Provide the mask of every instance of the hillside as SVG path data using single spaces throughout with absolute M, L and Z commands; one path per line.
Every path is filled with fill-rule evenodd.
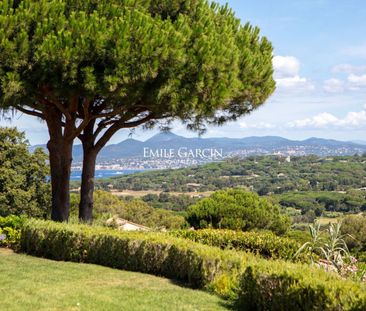
M 291 140 L 285 138 L 274 136 L 235 138 L 199 138 L 201 137 L 188 138 L 174 134 L 170 132 L 163 132 L 156 135 L 145 141 L 141 141 L 130 138 L 119 143 L 106 146 L 101 152 L 98 158 L 98 162 L 112 162 L 119 159 L 130 158 L 143 158 L 144 154 L 144 147 L 153 150 L 164 148 L 168 150 L 172 149 L 176 150 L 180 148 L 185 147 L 192 149 L 203 149 L 208 148 L 213 149 L 222 150 L 224 157 L 233 156 L 238 156 L 243 157 L 253 155 L 262 155 L 279 153 L 286 155 L 308 155 L 312 154 L 320 156 L 339 155 L 348 155 L 361 154 L 366 152 L 366 145 L 350 142 L 346 142 L 328 139 L 312 138 L 303 141 Z M 81 145 L 74 145 L 73 156 L 74 162 L 78 162 L 82 161 L 82 150 Z M 45 144 L 31 147 L 31 151 L 36 147 L 40 147 L 45 148 Z
M 150 190 L 183 192 L 198 191 L 211 191 L 231 187 L 243 187 L 251 189 L 262 195 L 273 193 L 278 194 L 291 191 L 345 191 L 349 189 L 357 189 L 366 187 L 366 156 L 332 157 L 324 158 L 313 156 L 287 158 L 276 156 L 259 156 L 242 159 L 235 159 L 175 170 L 163 170 L 146 172 L 122 176 L 106 180 L 97 180 L 97 187 L 104 189 L 114 188 L 120 190 Z

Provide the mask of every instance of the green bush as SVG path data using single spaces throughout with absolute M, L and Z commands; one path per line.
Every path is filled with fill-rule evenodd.
M 361 253 L 366 251 L 366 219 L 365 215 L 349 215 L 345 216 L 342 220 L 342 229 L 341 227 L 342 234 L 347 235 L 345 237 L 349 250 L 355 253 Z
M 20 239 L 20 231 L 9 227 L 4 227 L 6 228 L 0 228 L 0 246 L 11 247 L 17 249 L 18 244 Z
M 22 250 L 30 254 L 60 260 L 93 263 L 111 267 L 163 276 L 187 282 L 193 287 L 211 289 L 216 293 L 236 301 L 237 305 L 245 310 L 366 310 L 366 289 L 364 284 L 343 280 L 336 275 L 302 264 L 297 264 L 281 261 L 267 260 L 242 252 L 221 249 L 200 244 L 184 239 L 173 237 L 167 234 L 161 233 L 122 232 L 106 228 L 81 225 L 71 225 L 34 220 L 28 222 L 23 226 L 21 240 Z
M 9 227 L 15 229 L 21 229 L 26 219 L 27 218 L 23 217 L 12 215 L 10 215 L 6 217 L 1 217 L 0 215 L 0 228 Z
M 203 199 L 199 201 L 194 205 L 190 206 L 187 211 L 187 220 L 190 225 L 197 229 L 213 228 L 218 229 L 226 229 L 248 231 L 256 229 L 270 230 L 278 234 L 282 234 L 286 232 L 290 225 L 290 220 L 288 216 L 281 213 L 279 206 L 272 203 L 267 198 L 260 198 L 257 194 L 239 189 L 230 189 L 215 192 L 208 198 Z
M 29 151 L 29 144 L 26 139 L 24 133 L 20 132 L 15 128 L 0 127 L 0 216 L 17 215 L 25 215 L 29 217 L 47 217 L 51 204 L 51 199 L 50 184 L 46 181 L 49 174 L 49 168 L 46 161 L 47 156 L 41 148 L 36 148 L 33 153 Z
M 279 237 L 270 232 L 246 232 L 227 230 L 221 230 L 205 229 L 196 231 L 188 230 L 184 230 L 171 232 L 172 236 L 180 237 L 211 246 L 216 246 L 225 249 L 232 249 L 244 251 L 249 251 L 267 258 L 280 259 L 292 259 L 294 255 L 301 245 L 293 240 L 287 238 Z
M 366 310 L 366 303 L 365 286 L 363 284 L 341 279 L 334 274 L 318 269 L 314 269 L 309 266 L 280 262 L 271 262 L 270 265 L 262 261 L 261 262 L 249 263 L 244 274 L 241 277 L 238 296 L 237 305 L 240 310 L 271 310 L 275 311 L 284 310 L 308 311 L 313 310 L 325 310 L 329 311 L 348 310 Z
M 297 242 L 298 243 L 302 245 L 311 239 L 311 236 L 308 229 L 309 229 L 309 225 L 308 224 L 304 224 L 304 226 L 303 230 L 295 229 L 294 228 L 288 231 L 285 236 L 286 237 Z
M 10 216 L 4 217 L 0 217 L 0 246 L 11 247 L 16 249 L 18 248 L 20 239 L 21 231 L 20 231 L 25 221 L 25 218 L 17 216 L 11 215 Z

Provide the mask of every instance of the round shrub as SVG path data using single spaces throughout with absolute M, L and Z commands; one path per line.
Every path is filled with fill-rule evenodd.
M 187 222 L 196 229 L 212 228 L 217 229 L 226 229 L 247 231 L 255 229 L 261 229 L 270 230 L 278 234 L 284 234 L 288 229 L 290 225 L 290 220 L 287 216 L 282 214 L 279 206 L 272 203 L 264 198 L 260 198 L 257 194 L 239 189 L 231 189 L 216 192 L 208 198 L 201 200 L 196 204 L 189 207 L 187 211 Z

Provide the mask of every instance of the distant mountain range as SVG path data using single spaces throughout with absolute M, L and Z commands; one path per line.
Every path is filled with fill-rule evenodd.
M 366 145 L 366 141 L 360 140 L 355 140 L 351 142 L 362 145 Z
M 116 144 L 112 144 L 105 147 L 101 152 L 98 158 L 98 162 L 107 162 L 125 158 L 143 158 L 144 152 L 144 148 L 148 148 L 152 150 L 161 149 L 178 149 L 182 147 L 192 149 L 203 149 L 208 148 L 222 150 L 225 156 L 244 156 L 266 154 L 301 155 L 315 154 L 320 156 L 361 154 L 366 152 L 366 143 L 347 142 L 328 139 L 315 138 L 311 138 L 301 141 L 291 140 L 275 136 L 236 138 L 188 138 L 169 132 L 162 132 L 145 141 L 141 141 L 133 139 L 128 139 Z M 82 162 L 82 149 L 81 145 L 75 145 L 73 153 L 74 162 Z M 32 151 L 36 147 L 41 147 L 46 149 L 45 145 L 31 146 Z

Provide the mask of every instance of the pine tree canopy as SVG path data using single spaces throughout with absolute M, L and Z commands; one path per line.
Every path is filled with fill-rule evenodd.
M 100 133 L 118 119 L 128 127 L 145 123 L 151 126 L 159 120 L 181 119 L 192 129 L 201 130 L 209 123 L 218 124 L 235 119 L 250 112 L 265 102 L 275 88 L 272 63 L 272 45 L 265 37 L 261 37 L 258 29 L 248 24 L 242 25 L 229 8 L 204 0 L 2 0 L 0 5 L 0 105 L 6 110 L 17 110 L 47 120 L 47 110 L 51 107 L 61 112 L 64 127 L 71 119 L 73 123 L 69 132 L 71 138 L 78 137 L 90 120 L 99 120 Z M 141 122 L 127 123 L 141 115 Z

